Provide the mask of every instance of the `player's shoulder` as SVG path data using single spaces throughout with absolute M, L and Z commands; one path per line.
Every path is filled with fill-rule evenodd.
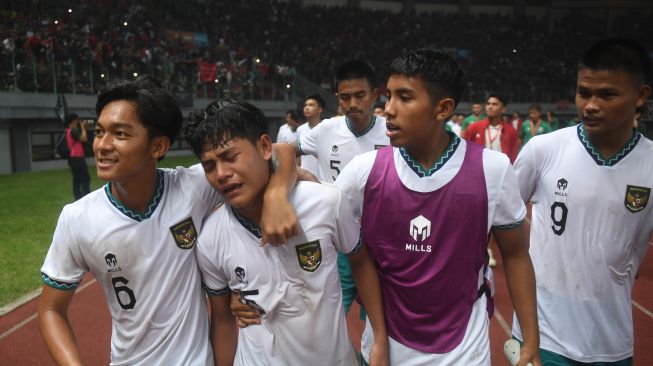
M 105 185 L 91 192 L 80 199 L 74 202 L 67 204 L 63 207 L 61 215 L 67 217 L 76 218 L 82 216 L 88 216 L 90 212 L 93 212 L 97 210 L 98 205 L 102 205 L 107 203 L 105 188 L 106 190 L 106 185 Z
M 578 126 L 571 126 L 547 133 L 534 136 L 527 142 L 526 146 L 531 144 L 531 148 L 536 148 L 539 150 L 545 149 L 546 150 L 554 150 L 558 148 L 568 146 L 569 141 L 578 140 Z
M 213 208 L 207 215 L 203 221 L 202 228 L 202 234 L 211 236 L 215 234 L 224 231 L 219 229 L 222 225 L 226 224 L 231 210 L 229 206 L 225 204 L 220 204 Z
M 334 197 L 337 197 L 338 193 L 337 187 L 335 185 L 328 183 L 319 183 L 307 181 L 300 181 L 296 183 L 295 188 L 293 192 L 293 198 L 302 200 L 309 199 L 314 199 L 320 201 L 328 201 Z

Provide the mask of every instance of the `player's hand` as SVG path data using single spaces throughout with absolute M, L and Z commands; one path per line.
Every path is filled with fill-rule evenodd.
M 538 347 L 534 347 L 524 343 L 519 351 L 521 356 L 518 363 L 515 365 L 520 366 L 525 366 L 529 364 L 529 363 L 534 366 L 543 366 L 540 358 L 539 351 Z
M 263 246 L 268 243 L 274 245 L 280 245 L 288 242 L 291 237 L 298 234 L 300 231 L 299 225 L 295 211 L 293 207 L 288 200 L 288 195 L 284 192 L 266 192 L 264 198 L 264 202 L 260 225 L 262 238 L 261 239 L 261 245 Z
M 380 339 L 376 339 L 372 347 L 371 352 L 369 358 L 369 366 L 389 366 L 388 342 L 387 338 L 384 337 Z
M 244 328 L 250 325 L 256 325 L 261 324 L 261 317 L 260 313 L 258 309 L 250 305 L 244 304 L 240 301 L 240 295 L 236 292 L 232 292 L 230 308 L 231 308 L 232 313 L 236 319 L 237 323 L 240 328 Z
M 313 182 L 320 183 L 319 179 L 317 177 L 307 170 L 301 168 L 301 167 L 297 167 L 297 181 L 308 181 Z

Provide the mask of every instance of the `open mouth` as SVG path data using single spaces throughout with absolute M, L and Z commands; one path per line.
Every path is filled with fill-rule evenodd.
M 226 196 L 227 196 L 242 187 L 242 184 L 229 184 L 221 189 L 222 193 Z

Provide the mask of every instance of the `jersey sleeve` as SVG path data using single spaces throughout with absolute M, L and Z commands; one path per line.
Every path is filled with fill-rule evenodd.
M 186 186 L 191 187 L 195 187 L 197 195 L 194 199 L 197 204 L 205 206 L 204 210 L 207 215 L 213 209 L 217 206 L 223 204 L 225 201 L 223 196 L 214 188 L 210 185 L 205 175 L 201 164 L 196 164 L 188 168 L 189 175 L 191 182 Z
M 202 277 L 202 286 L 209 296 L 218 296 L 226 294 L 230 292 L 228 279 L 222 265 L 222 259 L 216 241 L 216 237 L 211 229 L 206 229 L 199 235 L 195 253 L 197 261 Z M 208 228 L 213 227 L 209 222 Z
M 521 224 L 526 216 L 526 208 L 524 203 L 520 196 L 519 186 L 517 180 L 514 170 L 506 155 L 501 154 L 501 159 L 494 164 L 494 169 L 498 169 L 497 173 L 498 178 L 498 187 L 495 204 L 495 208 L 491 223 L 492 228 L 497 229 L 511 229 Z
M 341 192 L 336 190 L 337 196 L 336 211 L 336 216 L 335 218 L 337 234 L 334 243 L 338 251 L 348 254 L 356 253 L 360 245 L 360 225 L 359 220 L 356 219 L 348 201 Z
M 342 194 L 344 199 L 347 200 L 349 208 L 351 209 L 354 217 L 359 224 L 362 214 L 364 192 L 365 186 L 376 157 L 376 151 L 372 151 L 354 157 L 338 176 L 335 183 Z
M 82 228 L 75 227 L 70 216 L 70 210 L 66 206 L 60 216 L 54 233 L 52 242 L 47 254 L 43 265 L 41 269 L 43 283 L 51 287 L 62 290 L 73 290 L 77 288 L 81 281 L 83 274 L 88 271 L 88 267 L 85 262 L 81 253 L 75 234 L 75 230 L 81 230 Z
M 535 163 L 535 140 L 525 145 L 519 153 L 515 162 L 514 167 L 517 178 L 522 199 L 524 202 L 528 202 L 533 195 L 538 177 L 537 165 Z
M 311 155 L 317 157 L 317 145 L 323 130 L 324 130 L 325 126 L 324 122 L 317 125 L 311 129 L 307 129 L 298 137 L 297 142 L 297 146 L 298 152 L 302 155 Z

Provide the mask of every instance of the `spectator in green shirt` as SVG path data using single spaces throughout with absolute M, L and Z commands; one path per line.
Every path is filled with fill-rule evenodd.
M 539 104 L 534 104 L 529 107 L 528 112 L 529 118 L 522 124 L 522 128 L 519 132 L 519 137 L 522 142 L 522 147 L 534 136 L 543 134 L 548 133 L 552 131 L 551 126 L 545 121 L 540 118 L 542 109 Z
M 465 118 L 464 119 L 462 125 L 462 132 L 464 132 L 467 127 L 471 124 L 485 118 L 485 116 L 481 114 L 482 110 L 482 105 L 479 103 L 474 103 L 472 106 L 472 114 L 471 114 Z
M 560 122 L 559 118 L 556 117 L 554 112 L 553 111 L 549 111 L 548 113 L 547 111 L 547 120 L 552 130 L 553 131 L 554 131 L 560 128 Z

